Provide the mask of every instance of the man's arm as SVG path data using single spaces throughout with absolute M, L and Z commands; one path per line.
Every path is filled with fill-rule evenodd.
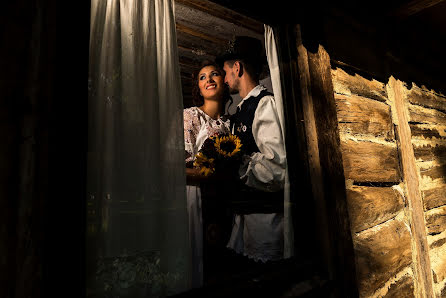
M 277 191 L 283 188 L 285 178 L 286 160 L 286 156 L 284 142 L 281 128 L 273 96 L 265 96 L 260 101 L 256 110 L 252 127 L 252 132 L 256 143 L 260 151 L 253 153 L 245 159 L 244 163 L 241 169 L 241 180 L 246 179 L 246 185 L 264 191 L 272 192 Z

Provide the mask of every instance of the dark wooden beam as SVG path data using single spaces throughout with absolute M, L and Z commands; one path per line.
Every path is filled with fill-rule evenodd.
M 445 0 L 413 0 L 397 8 L 392 14 L 393 15 L 399 18 L 406 18 L 417 13 L 421 12 L 421 11 L 440 3 L 444 1 Z
M 201 60 L 199 61 L 206 59 L 210 60 L 214 60 L 216 57 L 216 56 L 199 49 L 195 49 L 182 45 L 178 45 L 179 53 L 180 56 L 194 57 L 194 59 Z
M 295 31 L 296 46 L 298 54 L 298 63 L 302 103 L 308 150 L 308 160 L 310 167 L 310 176 L 313 189 L 313 196 L 317 210 L 322 213 L 320 225 L 321 231 L 321 245 L 325 248 L 324 253 L 328 267 L 330 277 L 336 284 L 336 296 L 343 297 L 358 297 L 354 252 L 348 212 L 344 170 L 339 133 L 335 98 L 332 80 L 330 57 L 321 44 L 317 49 L 308 50 L 302 39 L 301 27 L 296 24 Z
M 175 0 L 175 2 L 206 13 L 218 18 L 225 20 L 234 24 L 240 26 L 247 28 L 259 34 L 263 34 L 264 32 L 263 24 L 257 21 L 222 6 L 212 2 L 204 0 Z
M 180 69 L 182 73 L 186 73 L 193 74 L 199 66 L 199 62 L 183 56 L 180 56 L 179 59 Z
M 178 23 L 176 23 L 176 25 L 177 31 L 194 36 L 217 44 L 225 46 L 227 45 L 229 41 L 224 39 L 219 38 L 215 36 L 212 36 L 207 34 L 188 27 L 182 24 Z
M 226 48 L 226 44 L 218 43 L 189 33 L 182 30 L 177 30 L 177 43 L 179 47 L 187 48 L 198 53 L 204 53 L 208 55 L 217 56 L 221 54 Z

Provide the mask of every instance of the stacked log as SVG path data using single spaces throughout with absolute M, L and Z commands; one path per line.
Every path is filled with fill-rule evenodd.
M 424 88 L 420 88 L 413 84 L 411 89 L 407 91 L 407 100 L 409 115 L 409 123 L 411 130 L 413 148 L 417 167 L 419 174 L 419 185 L 423 203 L 430 262 L 432 271 L 434 292 L 437 297 L 446 297 L 446 97 Z
M 361 297 L 414 297 L 415 284 L 413 270 L 412 242 L 408 219 L 398 151 L 391 108 L 388 102 L 386 85 L 380 81 L 366 79 L 356 74 L 350 74 L 340 68 L 334 68 L 332 72 L 332 76 L 337 112 L 343 162 L 347 188 L 347 201 L 356 261 L 359 292 Z

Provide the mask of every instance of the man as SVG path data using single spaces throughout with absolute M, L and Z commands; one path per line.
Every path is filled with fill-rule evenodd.
M 237 111 L 231 118 L 232 133 L 238 136 L 241 140 L 245 155 L 239 173 L 243 186 L 240 191 L 240 197 L 256 204 L 244 211 L 240 211 L 235 217 L 231 236 L 227 247 L 256 261 L 273 261 L 283 258 L 283 189 L 285 177 L 286 158 L 281 128 L 274 98 L 272 94 L 267 91 L 265 87 L 259 84 L 259 78 L 264 65 L 266 65 L 266 58 L 263 54 L 263 48 L 260 40 L 244 36 L 238 36 L 223 56 L 217 58 L 217 62 L 222 65 L 225 72 L 225 82 L 229 87 L 231 94 L 239 93 L 242 100 L 237 107 Z

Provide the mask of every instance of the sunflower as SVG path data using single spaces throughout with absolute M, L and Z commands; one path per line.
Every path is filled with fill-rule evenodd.
M 214 159 L 212 158 L 208 158 L 201 152 L 199 152 L 196 156 L 196 160 L 195 160 L 193 165 L 200 168 L 199 172 L 205 176 L 207 176 L 215 172 L 215 168 Z
M 216 151 L 225 157 L 231 157 L 235 155 L 239 152 L 242 145 L 240 139 L 235 135 L 229 134 L 228 136 L 216 137 L 215 141 L 215 145 Z

